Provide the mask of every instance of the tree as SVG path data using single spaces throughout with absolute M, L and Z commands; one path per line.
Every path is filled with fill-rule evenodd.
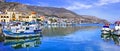
M 37 21 L 41 21 L 41 19 L 36 19 Z

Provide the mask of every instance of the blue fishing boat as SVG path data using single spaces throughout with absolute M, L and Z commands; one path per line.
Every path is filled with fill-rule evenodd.
M 23 38 L 34 37 L 42 35 L 41 34 L 42 29 L 40 28 L 39 24 L 32 23 L 26 22 L 28 23 L 24 22 L 15 22 L 17 23 L 5 25 L 3 29 L 3 33 L 6 38 Z

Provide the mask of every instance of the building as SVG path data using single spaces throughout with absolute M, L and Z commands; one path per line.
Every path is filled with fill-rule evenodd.
M 17 21 L 24 21 L 29 22 L 35 20 L 36 20 L 37 17 L 35 12 L 31 12 L 31 14 L 25 15 L 19 12 L 13 11 L 8 11 L 6 10 L 5 12 L 0 14 L 0 22 L 4 22 Z
M 38 18 L 42 21 L 45 21 L 45 16 L 41 16 Z

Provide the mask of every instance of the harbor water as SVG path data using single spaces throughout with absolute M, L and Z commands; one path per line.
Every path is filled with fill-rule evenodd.
M 4 41 L 1 41 L 0 44 L 0 51 L 118 51 L 120 50 L 120 46 L 119 45 L 115 45 L 114 41 L 113 40 L 109 40 L 105 41 L 101 38 L 101 31 L 102 25 L 98 24 L 100 25 L 92 24 L 82 24 L 84 25 L 70 26 L 50 26 L 44 27 L 42 33 L 42 37 L 38 37 L 23 39 L 4 39 Z

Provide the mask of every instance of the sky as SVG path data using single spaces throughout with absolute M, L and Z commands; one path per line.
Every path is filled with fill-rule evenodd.
M 48 7 L 52 7 L 65 8 L 74 12 L 80 15 L 90 15 L 95 16 L 100 18 L 105 19 L 111 22 L 112 22 L 120 20 L 120 0 L 7 0 L 5 1 L 12 2 L 17 2 L 29 5 L 41 6 Z

